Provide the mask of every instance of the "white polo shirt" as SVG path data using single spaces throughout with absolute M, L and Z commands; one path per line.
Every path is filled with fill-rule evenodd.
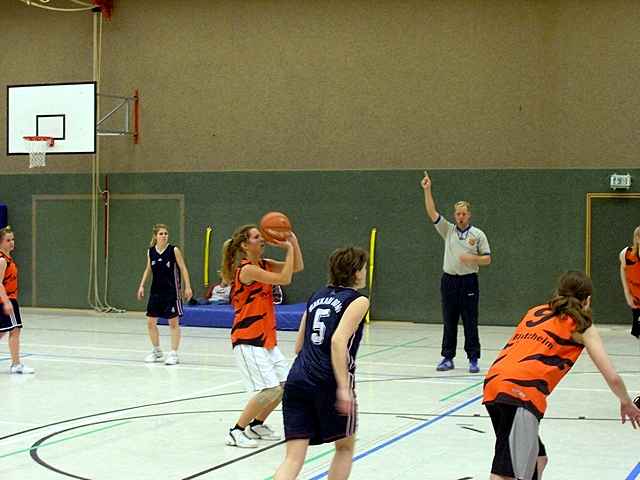
M 490 255 L 490 247 L 485 233 L 480 229 L 470 225 L 465 230 L 460 230 L 457 225 L 453 224 L 440 215 L 434 223 L 436 230 L 444 240 L 445 246 L 443 265 L 443 271 L 448 274 L 453 275 L 464 275 L 479 272 L 479 265 L 475 264 L 468 264 L 461 262 L 459 258 L 462 254 L 485 255 Z

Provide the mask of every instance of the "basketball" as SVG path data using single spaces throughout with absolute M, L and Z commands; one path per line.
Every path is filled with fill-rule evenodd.
M 262 218 L 260 222 L 260 230 L 266 241 L 275 240 L 282 241 L 286 239 L 292 229 L 291 223 L 288 217 L 284 214 L 280 212 L 267 212 Z

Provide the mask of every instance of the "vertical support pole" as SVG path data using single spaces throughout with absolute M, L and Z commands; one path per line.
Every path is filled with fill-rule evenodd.
M 373 283 L 375 263 L 375 248 L 377 232 L 377 228 L 373 227 L 370 233 L 369 256 L 368 284 L 370 300 L 373 295 Z M 370 304 L 370 308 L 366 315 L 365 319 L 366 323 L 370 323 L 370 313 L 372 304 Z
M 212 235 L 213 230 L 211 226 L 208 226 L 205 231 L 204 252 L 203 280 L 204 285 L 205 289 L 209 286 L 209 267 L 210 251 L 210 247 Z
M 139 144 L 139 90 L 135 88 L 134 93 L 134 101 L 133 124 L 133 138 L 134 144 Z

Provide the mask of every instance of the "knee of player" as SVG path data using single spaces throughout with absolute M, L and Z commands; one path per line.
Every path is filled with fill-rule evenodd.
M 337 453 L 349 453 L 349 452 L 353 453 L 355 449 L 355 439 L 352 435 L 351 437 L 344 438 L 335 442 L 335 449 Z
M 537 459 L 537 463 L 538 469 L 540 469 L 545 468 L 549 461 L 547 456 L 539 456 Z
M 284 388 L 280 385 L 273 387 L 264 389 L 259 392 L 256 397 L 258 402 L 262 405 L 266 405 L 272 403 L 278 402 L 282 399 Z
M 304 465 L 305 458 L 304 457 L 300 458 L 300 457 L 287 453 L 286 458 L 287 462 L 289 462 L 291 466 L 295 467 L 298 472 L 301 470 Z

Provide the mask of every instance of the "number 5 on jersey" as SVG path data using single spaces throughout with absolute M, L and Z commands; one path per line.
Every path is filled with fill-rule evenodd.
M 322 320 L 324 318 L 331 316 L 331 309 L 317 309 L 315 312 L 313 321 L 312 332 L 310 337 L 313 344 L 317 345 L 321 345 L 323 343 L 325 334 L 326 327 Z

